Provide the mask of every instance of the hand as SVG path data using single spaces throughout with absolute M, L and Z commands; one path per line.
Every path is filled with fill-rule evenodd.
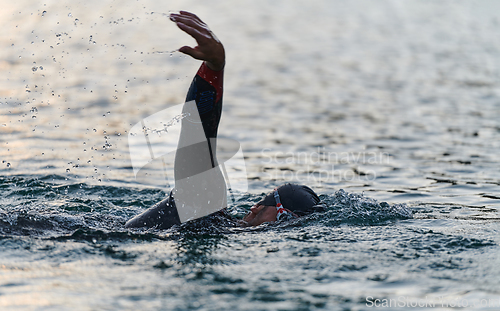
M 179 28 L 193 37 L 196 41 L 198 45 L 193 48 L 188 46 L 184 46 L 179 49 L 179 51 L 196 59 L 205 61 L 207 66 L 211 69 L 216 71 L 223 70 L 225 63 L 225 51 L 223 45 L 211 31 L 205 23 L 194 14 L 184 11 L 180 11 L 180 14 L 170 14 L 170 18 Z

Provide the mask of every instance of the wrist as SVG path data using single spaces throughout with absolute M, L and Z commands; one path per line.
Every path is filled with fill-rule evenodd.
M 214 71 L 219 71 L 223 70 L 225 65 L 225 61 L 219 62 L 213 62 L 205 61 L 206 66 L 210 69 Z
M 216 49 L 214 48 L 212 55 L 214 57 L 208 58 L 210 59 L 205 60 L 205 62 L 209 69 L 213 70 L 214 71 L 221 71 L 225 66 L 225 53 L 224 48 L 221 43 L 220 45 L 221 46 Z

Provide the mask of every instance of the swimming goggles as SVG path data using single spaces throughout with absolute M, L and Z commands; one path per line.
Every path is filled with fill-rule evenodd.
M 277 214 L 276 217 L 278 222 L 282 217 L 285 218 L 289 218 L 291 215 L 293 218 L 293 213 L 283 207 L 281 203 L 279 195 L 278 190 L 275 190 L 274 192 L 274 196 L 276 203 Z

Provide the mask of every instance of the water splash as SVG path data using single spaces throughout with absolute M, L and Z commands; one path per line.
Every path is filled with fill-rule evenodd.
M 152 129 L 145 126 L 143 126 L 143 130 L 145 134 L 148 134 L 148 132 L 155 133 L 159 135 L 160 137 L 162 132 L 168 133 L 168 128 L 173 126 L 177 124 L 183 119 L 190 116 L 190 113 L 182 113 L 170 119 L 167 123 L 163 124 L 163 129 Z
M 153 54 L 170 54 L 171 58 L 173 55 L 173 53 L 178 52 L 178 50 L 174 50 L 170 51 L 154 51 L 150 53 Z
M 328 225 L 333 225 L 341 223 L 366 224 L 379 224 L 387 221 L 399 219 L 409 219 L 413 218 L 413 214 L 411 210 L 406 204 L 402 203 L 390 205 L 386 202 L 378 202 L 377 200 L 363 196 L 365 194 L 349 193 L 341 189 L 325 199 L 325 203 L 329 206 L 328 211 L 322 221 Z

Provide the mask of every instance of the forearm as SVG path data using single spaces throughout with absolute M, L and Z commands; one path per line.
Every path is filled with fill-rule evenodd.
M 186 102 L 194 100 L 205 132 L 206 139 L 216 138 L 218 126 L 221 118 L 222 110 L 223 84 L 223 70 L 215 71 L 209 68 L 205 62 L 200 67 L 192 82 L 186 97 Z
M 188 92 L 186 103 L 195 100 L 198 113 L 202 123 L 206 138 L 209 141 L 217 136 L 217 130 L 221 115 L 222 109 L 223 75 L 223 71 L 225 64 L 225 50 L 221 42 L 202 20 L 194 14 L 186 11 L 181 11 L 177 14 L 174 13 L 170 14 L 170 19 L 182 30 L 194 38 L 198 45 L 194 47 L 186 46 L 179 48 L 179 51 L 203 62 L 194 79 Z

